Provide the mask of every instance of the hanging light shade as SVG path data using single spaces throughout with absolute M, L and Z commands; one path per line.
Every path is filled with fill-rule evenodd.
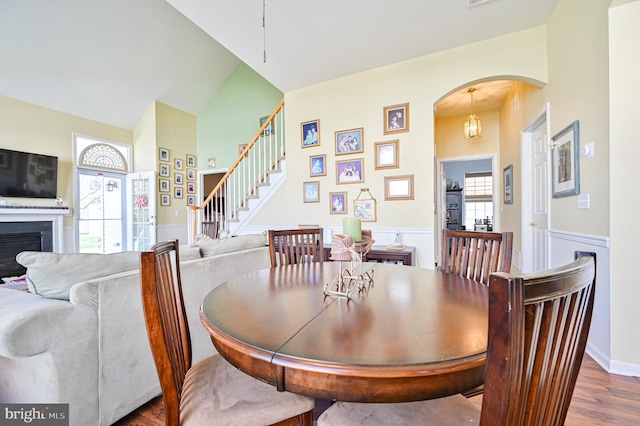
M 469 140 L 473 140 L 480 137 L 482 132 L 481 125 L 481 120 L 474 114 L 473 109 L 473 93 L 476 89 L 471 87 L 468 91 L 471 97 L 471 113 L 468 119 L 464 123 L 464 135 L 465 139 Z

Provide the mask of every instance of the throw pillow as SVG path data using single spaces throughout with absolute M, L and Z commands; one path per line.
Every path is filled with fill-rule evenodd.
M 264 247 L 267 243 L 267 239 L 266 232 L 259 234 L 252 234 L 222 239 L 211 239 L 208 235 L 202 234 L 197 235 L 194 241 L 200 248 L 203 257 L 207 257 L 253 248 Z
M 179 254 L 181 262 L 189 260 L 200 259 L 201 257 L 200 249 L 197 244 L 183 244 L 179 246 Z
M 138 252 L 124 252 L 109 254 L 90 254 L 78 253 L 62 254 L 47 252 L 34 252 L 26 251 L 19 253 L 16 257 L 17 262 L 27 268 L 26 276 L 29 290 L 46 298 L 69 300 L 70 288 L 76 283 L 135 269 L 139 269 L 140 256 Z

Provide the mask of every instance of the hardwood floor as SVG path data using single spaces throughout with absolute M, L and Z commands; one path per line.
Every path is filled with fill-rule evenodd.
M 619 426 L 640 425 L 640 378 L 608 374 L 594 361 L 589 357 L 585 355 L 565 425 L 570 426 L 599 425 L 606 426 Z M 117 426 L 160 426 L 164 424 L 164 409 L 162 399 L 158 397 L 116 423 Z M 326 407 L 325 403 L 319 402 L 314 413 L 314 420 Z M 477 404 L 481 404 L 481 395 L 470 399 Z

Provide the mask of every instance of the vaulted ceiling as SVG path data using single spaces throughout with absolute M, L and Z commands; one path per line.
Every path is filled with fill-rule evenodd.
M 196 115 L 224 82 L 241 60 L 283 92 L 485 39 L 545 24 L 558 0 L 401 0 L 394 2 L 374 0 L 324 0 L 320 2 L 293 0 L 250 0 L 232 1 L 192 0 L 56 0 L 1 0 L 0 5 L 0 95 L 132 130 L 155 99 Z M 451 100 L 438 106 L 439 114 L 458 104 Z M 469 102 L 463 91 L 459 102 L 467 109 Z M 477 111 L 482 109 L 480 92 L 476 97 Z M 468 8 L 467 1 L 478 4 Z

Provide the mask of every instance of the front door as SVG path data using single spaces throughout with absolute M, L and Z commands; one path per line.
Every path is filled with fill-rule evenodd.
M 76 245 L 79 253 L 111 253 L 124 251 L 124 224 L 123 215 L 125 174 L 78 168 L 77 237 Z
M 156 202 L 156 174 L 154 170 L 149 172 L 135 173 L 127 174 L 127 250 L 140 251 L 156 243 L 156 225 L 157 221 Z

